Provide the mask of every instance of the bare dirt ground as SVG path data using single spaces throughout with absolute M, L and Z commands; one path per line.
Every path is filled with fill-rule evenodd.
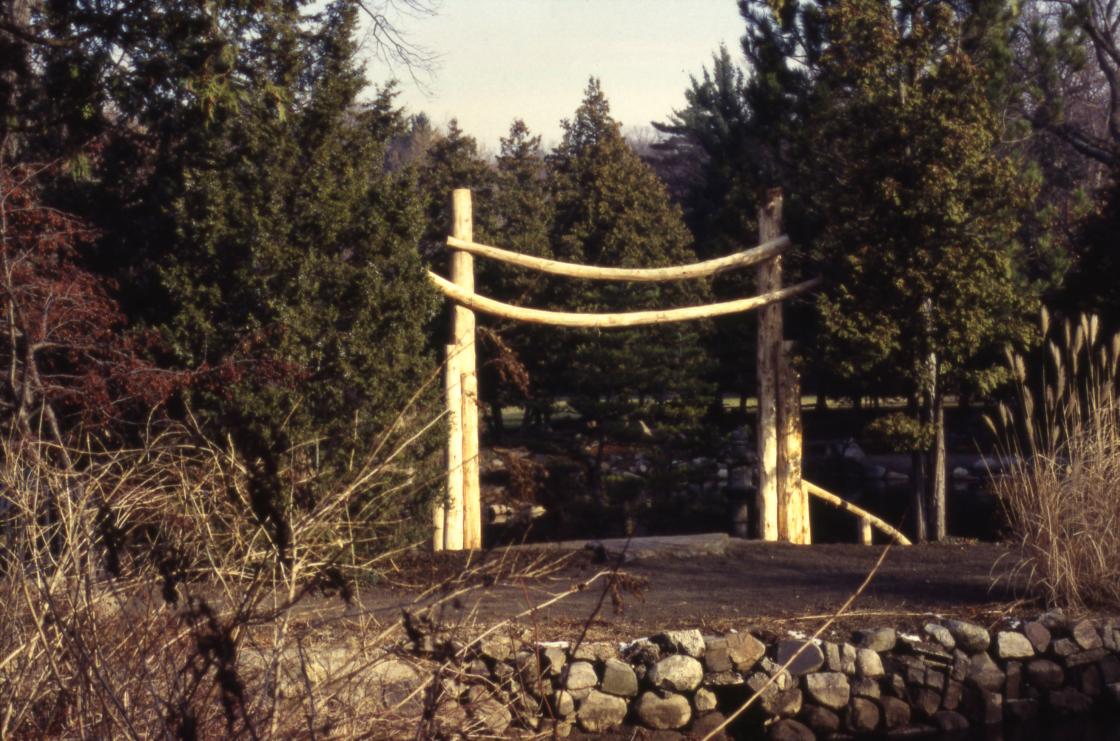
M 518 623 L 531 627 L 541 640 L 618 639 L 641 636 L 665 629 L 698 627 L 707 630 L 749 629 L 767 631 L 801 629 L 809 633 L 855 591 L 876 562 L 883 548 L 841 544 L 806 546 L 727 540 L 722 548 L 696 553 L 634 549 L 640 557 L 623 562 L 613 550 L 544 551 L 533 549 L 490 552 L 481 556 L 446 553 L 406 558 L 382 585 L 362 590 L 362 608 L 392 621 L 404 607 L 430 601 L 433 595 L 422 596 L 425 588 L 488 560 L 505 559 L 514 572 L 520 567 L 537 574 L 478 589 L 444 603 L 439 616 L 445 623 L 484 627 L 518 615 Z M 920 625 L 929 614 L 964 616 L 984 624 L 1013 612 L 1036 610 L 1036 605 L 1020 601 L 1023 581 L 1014 577 L 1008 547 L 994 544 L 894 546 L 869 586 L 837 628 L 880 622 L 899 626 Z M 579 590 L 528 615 L 524 612 L 570 590 Z M 616 568 L 624 575 L 619 579 L 602 574 Z

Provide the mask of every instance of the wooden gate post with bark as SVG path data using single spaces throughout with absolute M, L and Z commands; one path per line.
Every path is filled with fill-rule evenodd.
M 461 188 L 452 193 L 452 232 L 447 241 L 450 252 L 450 280 L 429 271 L 430 281 L 454 303 L 451 343 L 446 346 L 445 388 L 448 424 L 446 495 L 433 508 L 433 546 L 436 551 L 482 548 L 479 472 L 479 440 L 475 310 L 517 321 L 566 327 L 623 328 L 708 318 L 761 309 L 758 352 L 760 392 L 759 401 L 760 515 L 765 539 L 810 543 L 808 494 L 855 514 L 902 543 L 906 538 L 872 515 L 801 478 L 800 384 L 782 337 L 780 301 L 811 291 L 820 281 L 815 279 L 782 288 L 779 257 L 791 244 L 781 232 L 781 192 L 771 190 L 760 214 L 760 245 L 733 254 L 689 265 L 643 269 L 588 266 L 535 257 L 473 242 L 471 192 Z M 475 293 L 473 259 L 476 255 L 554 275 L 602 281 L 659 282 L 710 277 L 718 273 L 759 264 L 759 295 L 706 305 L 604 314 L 560 312 L 512 306 Z

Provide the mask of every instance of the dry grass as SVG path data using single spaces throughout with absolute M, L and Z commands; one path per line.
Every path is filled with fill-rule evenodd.
M 1120 606 L 1120 472 L 1120 398 L 1117 393 L 1120 336 L 1102 338 L 1096 317 L 1086 316 L 1051 327 L 1044 312 L 1041 331 L 1046 340 L 1042 355 L 1032 362 L 1018 355 L 1009 355 L 1009 362 L 1018 386 L 1017 409 L 1001 406 L 998 419 L 989 421 L 1004 442 L 1004 451 L 1011 463 L 993 484 L 1006 512 L 1013 537 L 1021 547 L 1019 569 L 1027 575 L 1031 587 L 1050 604 L 1074 609 Z

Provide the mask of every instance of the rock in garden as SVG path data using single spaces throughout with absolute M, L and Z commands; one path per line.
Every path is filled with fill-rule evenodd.
M 947 710 L 956 710 L 960 705 L 963 695 L 964 687 L 961 682 L 950 680 L 947 684 L 942 698 L 941 707 Z
M 985 628 L 968 622 L 957 620 L 947 620 L 944 625 L 950 632 L 958 647 L 970 654 L 986 651 L 990 644 L 990 634 Z
M 561 674 L 567 662 L 567 652 L 565 648 L 558 646 L 545 646 L 541 652 L 545 667 L 549 673 L 558 676 Z
M 835 710 L 841 709 L 847 704 L 851 694 L 851 689 L 846 675 L 838 672 L 813 672 L 805 675 L 803 679 L 804 689 L 808 699 L 822 706 Z
M 886 652 L 892 650 L 895 646 L 897 642 L 897 634 L 895 630 L 891 628 L 874 628 L 857 631 L 855 635 L 855 640 L 857 647 L 871 650 L 877 652 Z
M 880 698 L 879 703 L 882 710 L 882 721 L 884 729 L 889 731 L 909 725 L 911 718 L 911 709 L 908 703 L 900 699 L 888 696 Z
M 970 657 L 962 651 L 957 649 L 953 651 L 953 662 L 950 671 L 950 679 L 957 681 L 964 681 L 971 663 Z
M 1081 651 L 1065 657 L 1064 663 L 1067 668 L 1071 668 L 1083 666 L 1097 662 L 1104 658 L 1109 653 L 1102 647 Z
M 1048 630 L 1052 631 L 1064 629 L 1067 626 L 1068 622 L 1063 610 L 1059 608 L 1054 608 L 1040 615 L 1037 621 L 1044 625 Z
M 567 717 L 571 715 L 575 712 L 575 703 L 571 693 L 565 690 L 560 690 L 552 694 L 550 700 L 550 706 L 557 717 Z
M 469 713 L 475 727 L 482 731 L 482 735 L 493 737 L 501 737 L 512 723 L 512 714 L 505 704 L 498 701 L 491 696 L 470 706 Z
M 727 638 L 721 637 L 706 637 L 703 661 L 706 672 L 715 673 L 730 671 L 734 668 L 729 653 Z
M 940 693 L 928 688 L 918 688 L 911 693 L 911 706 L 926 717 L 930 717 L 940 709 L 942 699 Z
M 618 657 L 618 648 L 615 643 L 604 641 L 596 641 L 594 642 L 585 642 L 573 648 L 572 653 L 572 659 L 576 661 L 598 662 L 601 663 L 609 659 Z
M 948 733 L 967 730 L 970 726 L 969 721 L 962 715 L 954 711 L 944 710 L 936 713 L 931 717 L 931 721 L 940 731 Z
M 681 654 L 669 656 L 657 662 L 646 676 L 648 680 L 655 688 L 682 692 L 690 692 L 699 686 L 703 678 L 703 667 L 697 659 Z
M 598 683 L 598 678 L 592 664 L 586 661 L 575 661 L 566 668 L 564 683 L 565 688 L 578 699 L 590 689 L 595 687 Z
M 1072 625 L 1070 629 L 1071 636 L 1076 643 L 1084 650 L 1098 649 L 1103 647 L 1103 643 L 1099 633 L 1090 620 L 1080 620 Z
M 715 710 L 718 705 L 718 699 L 713 691 L 703 688 L 699 688 L 695 693 L 693 697 L 693 703 L 697 713 L 702 714 Z
M 993 725 L 1002 722 L 1003 716 L 1003 696 L 999 693 L 980 689 L 972 691 L 965 695 L 964 702 L 962 709 L 970 720 L 980 725 Z
M 859 676 L 869 678 L 878 678 L 884 676 L 885 673 L 883 664 L 880 656 L 876 651 L 865 648 L 861 648 L 857 650 L 856 659 L 856 672 Z
M 923 632 L 933 640 L 941 645 L 949 651 L 956 647 L 956 643 L 950 631 L 942 625 L 935 623 L 927 623 L 923 628 Z
M 1027 622 L 1024 626 L 1024 633 L 1032 645 L 1036 652 L 1040 654 L 1045 652 L 1049 646 L 1051 638 L 1051 633 L 1045 626 L 1037 621 Z
M 624 697 L 635 697 L 638 693 L 638 679 L 632 667 L 621 660 L 612 658 L 607 660 L 604 666 L 600 688 L 604 693 Z
M 1114 655 L 1110 655 L 1101 659 L 1098 664 L 1103 682 L 1109 684 L 1120 682 L 1120 657 Z
M 718 712 L 710 712 L 694 719 L 689 730 L 690 738 L 694 738 L 701 739 L 705 738 L 723 723 L 727 719 L 724 715 Z M 713 741 L 731 741 L 729 736 L 725 732 L 721 732 L 712 737 Z
M 826 708 L 811 704 L 805 704 L 798 717 L 800 721 L 811 729 L 819 736 L 824 737 L 832 734 L 839 730 L 841 720 L 839 715 L 835 712 Z
M 798 713 L 802 705 L 802 692 L 796 688 L 782 690 L 777 686 L 777 682 L 770 682 L 770 677 L 763 673 L 755 673 L 748 678 L 746 684 L 754 692 L 759 693 L 759 705 L 765 713 L 771 716 L 792 716 Z
M 1062 638 L 1052 642 L 1050 648 L 1050 653 L 1060 658 L 1064 658 L 1079 652 L 1081 649 L 1071 638 Z
M 1015 631 L 999 631 L 996 637 L 996 652 L 998 657 L 1004 661 L 1029 658 L 1034 655 L 1035 651 L 1031 641 L 1024 635 Z
M 709 686 L 730 686 L 741 685 L 745 681 L 741 675 L 735 672 L 720 672 L 716 673 L 705 673 L 703 683 Z
M 484 639 L 478 643 L 478 652 L 483 656 L 497 662 L 503 662 L 510 658 L 513 654 L 513 643 L 510 637 L 506 636 L 492 636 Z
M 623 651 L 623 658 L 632 663 L 647 665 L 652 665 L 661 658 L 661 652 L 660 647 L 648 639 L 643 638 L 635 641 L 627 645 Z
M 1004 704 L 1004 714 L 1006 718 L 1021 722 L 1032 720 L 1037 716 L 1039 707 L 1037 701 L 1032 699 L 1017 699 L 1015 700 L 1007 700 Z
M 1082 692 L 1072 687 L 1067 687 L 1050 691 L 1047 696 L 1050 707 L 1054 712 L 1060 715 L 1075 715 L 1087 712 L 1092 707 L 1092 700 Z
M 698 629 L 686 630 L 665 631 L 654 636 L 650 639 L 664 649 L 674 653 L 686 655 L 698 659 L 703 656 L 705 648 L 705 640 Z
M 878 681 L 867 677 L 856 680 L 852 685 L 851 694 L 857 696 L 877 700 L 881 698 L 882 692 Z
M 1022 663 L 1017 661 L 1009 661 L 1005 666 L 1005 677 L 1004 694 L 1006 699 L 1017 699 L 1021 697 L 1023 681 L 1023 670 Z
M 627 702 L 621 698 L 605 694 L 595 690 L 591 690 L 588 695 L 581 703 L 577 715 L 577 719 L 581 728 L 588 733 L 601 733 L 622 723 L 627 714 Z
M 1065 679 L 1063 669 L 1057 663 L 1047 659 L 1036 659 L 1029 662 L 1026 666 L 1026 673 L 1029 684 L 1034 687 L 1045 690 L 1056 689 L 1062 686 Z
M 845 720 L 846 727 L 851 731 L 858 734 L 871 733 L 877 729 L 881 720 L 881 713 L 877 703 L 864 698 L 853 698 L 848 707 Z
M 1078 686 L 1082 692 L 1091 697 L 1098 697 L 1102 691 L 1102 684 L 1100 672 L 1096 665 L 1090 665 L 1080 670 L 1078 680 Z
M 769 741 L 815 741 L 816 736 L 812 730 L 803 724 L 795 720 L 786 718 L 778 721 L 769 727 L 768 736 Z
M 991 692 L 997 692 L 1002 688 L 1005 677 L 1004 673 L 992 659 L 985 653 L 981 653 L 972 657 L 967 678 L 968 682 L 984 690 Z
M 744 672 L 749 671 L 765 655 L 766 647 L 763 643 L 748 633 L 737 633 L 728 635 L 725 639 L 729 658 L 737 671 Z
M 692 709 L 687 699 L 683 695 L 672 693 L 667 693 L 663 696 L 655 692 L 647 691 L 642 694 L 637 703 L 636 709 L 638 717 L 645 726 L 658 730 L 675 730 L 683 727 L 691 720 Z
M 783 666 L 792 659 L 792 661 L 787 668 L 790 673 L 796 675 L 801 675 L 818 670 L 824 663 L 824 657 L 819 647 L 812 642 L 794 639 L 781 640 L 777 645 L 775 656 L 775 662 Z

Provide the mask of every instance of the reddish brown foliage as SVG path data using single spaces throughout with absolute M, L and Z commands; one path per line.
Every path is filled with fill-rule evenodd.
M 49 435 L 59 439 L 71 423 L 104 424 L 121 419 L 126 412 L 152 409 L 186 381 L 186 375 L 162 370 L 143 359 L 154 338 L 126 331 L 125 320 L 104 279 L 83 267 L 79 249 L 95 236 L 83 222 L 42 203 L 39 180 L 54 173 L 52 165 L 25 166 L 0 165 L 0 312 L 4 337 L 0 341 L 0 407 L 11 432 L 23 435 Z

